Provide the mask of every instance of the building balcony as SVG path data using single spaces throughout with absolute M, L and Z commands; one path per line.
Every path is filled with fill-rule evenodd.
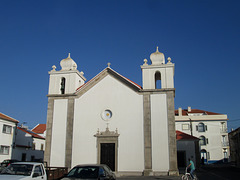
M 223 133 L 227 133 L 228 131 L 228 129 L 226 128 L 220 128 L 220 132 Z
M 226 147 L 229 146 L 229 142 L 227 140 L 226 142 L 222 142 L 222 147 Z

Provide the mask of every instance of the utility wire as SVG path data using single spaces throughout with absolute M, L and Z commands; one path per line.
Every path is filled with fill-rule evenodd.
M 235 119 L 233 120 L 229 120 L 228 123 L 230 123 L 236 121 L 240 121 L 240 119 Z

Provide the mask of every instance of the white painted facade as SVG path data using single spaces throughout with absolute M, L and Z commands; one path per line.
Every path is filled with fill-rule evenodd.
M 12 158 L 21 161 L 43 161 L 45 146 L 45 138 L 35 134 L 29 130 L 27 129 L 18 127 L 16 134 L 15 148 L 13 149 L 13 153 Z
M 15 133 L 18 121 L 4 114 L 0 113 L 0 150 L 0 162 L 1 162 L 6 159 L 12 159 L 12 151 L 15 141 Z
M 151 104 L 152 110 L 151 112 L 152 122 L 151 126 L 152 130 L 152 138 L 153 150 L 152 154 L 153 160 L 153 170 L 156 171 L 161 171 L 159 170 L 167 171 L 169 167 L 169 150 L 168 145 L 169 141 L 168 136 L 168 126 L 167 121 L 164 120 L 167 119 L 167 113 L 166 115 L 167 107 L 166 96 L 165 94 L 163 95 L 153 95 L 151 98 Z M 166 162 L 164 163 L 158 163 L 160 162 Z M 166 147 L 167 148 L 162 148 L 162 147 Z
M 144 154 L 142 150 L 136 152 L 136 149 L 142 149 L 143 143 L 142 141 L 136 141 L 132 143 L 137 136 L 143 138 L 142 115 L 142 97 L 112 77 L 111 76 L 107 76 L 86 93 L 78 99 L 76 99 L 75 108 L 77 112 L 74 117 L 73 142 L 73 160 L 72 165 L 78 164 L 81 158 L 82 163 L 97 163 L 96 144 L 96 137 L 92 136 L 96 134 L 98 129 L 101 131 L 105 131 L 108 123 L 110 130 L 114 130 L 118 129 L 119 137 L 119 145 L 118 149 L 119 153 L 119 171 L 126 171 L 127 169 L 138 170 L 143 168 L 142 158 Z M 101 117 L 101 113 L 107 109 L 111 110 L 113 114 L 111 120 L 108 122 L 104 121 Z M 86 136 L 86 137 L 79 142 L 79 138 Z M 82 146 L 86 146 L 86 149 L 83 149 Z M 137 162 L 137 167 L 134 162 L 134 161 Z M 127 149 L 128 153 L 124 153 Z M 124 161 L 130 162 L 128 164 Z M 118 97 L 114 94 L 118 94 Z
M 157 51 L 150 56 L 152 64 L 148 66 L 147 61 L 141 66 L 143 74 L 143 88 L 124 77 L 108 67 L 92 79 L 86 83 L 83 74 L 78 72 L 76 63 L 69 57 L 61 61 L 61 70 L 56 72 L 56 66 L 53 66 L 53 70 L 49 72 L 50 76 L 48 98 L 49 96 L 45 160 L 52 166 L 67 166 L 70 168 L 78 164 L 93 163 L 101 163 L 102 159 L 102 145 L 114 143 L 115 149 L 115 165 L 114 170 L 120 174 L 131 174 L 140 175 L 143 173 L 150 175 L 165 174 L 171 174 L 171 170 L 177 172 L 177 165 L 175 161 L 171 161 L 171 157 L 176 159 L 176 140 L 174 122 L 174 86 L 173 82 L 174 70 L 174 66 L 169 59 L 166 65 L 164 55 Z M 160 80 L 161 88 L 156 88 L 156 80 Z M 63 88 L 62 79 L 64 78 L 65 85 Z M 65 66 L 64 64 L 72 64 L 72 66 Z M 173 121 L 170 126 L 169 121 Z M 67 83 L 71 81 L 71 85 Z
M 54 166 L 63 167 L 65 166 L 65 158 L 64 154 L 65 154 L 66 133 L 66 129 L 67 109 L 67 100 L 65 99 L 61 100 L 56 100 L 54 106 L 54 112 L 53 127 L 52 132 L 54 135 L 54 137 L 52 137 L 51 156 L 50 162 L 51 162 L 50 166 Z
M 187 110 L 183 110 L 180 107 L 176 112 L 175 121 L 176 119 L 176 130 L 178 130 L 188 134 L 199 138 L 200 140 L 201 158 L 204 157 L 206 163 L 214 163 L 218 161 L 228 160 L 230 154 L 229 147 L 227 127 L 227 119 L 228 121 L 227 115 L 223 114 L 214 113 L 206 111 L 192 109 L 189 106 Z

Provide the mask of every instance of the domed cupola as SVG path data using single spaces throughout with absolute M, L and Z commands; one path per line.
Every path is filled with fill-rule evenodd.
M 156 51 L 157 52 L 155 52 L 150 55 L 150 60 L 151 58 L 152 65 L 158 65 L 165 64 L 165 59 L 164 54 L 158 51 L 158 46 Z
M 70 52 L 68 56 L 66 59 L 62 59 L 60 63 L 61 66 L 63 71 L 74 70 L 78 69 L 77 68 L 77 65 L 74 60 L 70 57 Z

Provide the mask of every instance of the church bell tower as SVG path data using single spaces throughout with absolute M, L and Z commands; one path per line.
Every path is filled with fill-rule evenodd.
M 144 59 L 144 63 L 141 67 L 142 71 L 142 81 L 143 87 L 142 91 L 143 97 L 143 109 L 144 131 L 144 151 L 145 165 L 143 173 L 145 176 L 154 175 L 158 174 L 158 170 L 160 172 L 162 168 L 162 162 L 164 158 L 166 158 L 164 163 L 168 165 L 168 175 L 178 175 L 177 160 L 176 136 L 175 125 L 175 116 L 174 99 L 175 95 L 174 80 L 174 65 L 171 61 L 171 58 L 167 58 L 168 62 L 165 64 L 165 57 L 163 53 L 159 52 L 158 47 L 157 47 L 156 51 L 150 55 L 151 64 L 148 64 L 147 59 Z
M 49 95 L 53 95 L 53 94 L 57 95 L 66 94 L 71 94 L 75 92 L 77 88 L 84 84 L 86 80 L 86 78 L 82 75 L 85 73 L 77 71 L 77 65 L 74 60 L 70 57 L 70 52 L 68 56 L 66 59 L 62 59 L 60 63 L 62 69 L 60 71 L 56 71 L 56 67 L 54 64 L 52 67 L 53 69 L 49 72 L 50 76 L 49 85 Z
M 174 74 L 174 65 L 171 61 L 171 59 L 169 56 L 168 61 L 165 65 L 165 59 L 164 54 L 158 51 L 158 46 L 156 52 L 152 53 L 150 56 L 151 62 L 152 62 L 150 66 L 147 62 L 147 59 L 144 59 L 144 63 L 141 67 L 142 69 L 142 73 L 143 89 L 159 89 L 174 88 L 174 78 L 173 80 Z

